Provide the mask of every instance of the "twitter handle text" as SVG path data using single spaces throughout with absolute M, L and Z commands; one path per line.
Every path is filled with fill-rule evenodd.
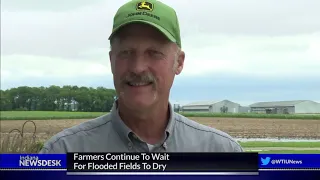
M 304 163 L 302 161 L 302 160 L 285 159 L 273 159 L 275 160 L 271 160 L 271 164 L 280 164 L 289 165 L 291 164 L 296 165 Z

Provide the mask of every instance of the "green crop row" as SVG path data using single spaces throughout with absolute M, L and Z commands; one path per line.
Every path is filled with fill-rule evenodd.
M 1 120 L 41 120 L 60 119 L 89 119 L 98 117 L 102 115 L 106 114 L 106 112 L 76 112 L 46 111 L 1 111 Z
M 320 154 L 320 151 L 318 150 L 272 150 L 268 151 L 245 151 L 248 152 L 258 152 L 260 154 Z
M 280 142 L 262 141 L 249 141 L 247 142 L 239 142 L 242 147 L 247 148 L 267 147 L 286 147 L 303 148 L 320 148 L 320 142 Z
M 259 118 L 278 119 L 309 119 L 320 120 L 320 114 L 277 114 L 266 114 L 248 113 L 180 113 L 183 115 L 187 117 L 220 117 L 239 118 Z
M 107 114 L 107 112 L 70 112 L 50 111 L 1 111 L 1 120 L 38 120 L 61 119 L 89 119 L 98 117 L 102 115 Z M 281 114 L 266 114 L 244 113 L 192 113 L 179 113 L 187 117 L 217 117 L 240 118 L 257 118 L 280 119 L 303 119 L 316 120 L 320 120 L 320 114 L 309 115 L 285 114 L 287 115 Z

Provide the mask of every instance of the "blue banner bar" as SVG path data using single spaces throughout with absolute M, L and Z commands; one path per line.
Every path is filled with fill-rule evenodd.
M 0 168 L 5 168 L 9 169 L 14 168 L 33 168 L 54 169 L 67 169 L 67 158 L 66 154 L 0 154 Z M 287 168 L 316 168 L 320 169 L 320 154 L 259 154 L 259 168 L 262 169 Z
M 53 169 L 66 169 L 67 167 L 66 156 L 67 158 L 66 154 L 0 154 L 0 168 L 4 168 L 8 169 L 15 168 L 13 169 L 19 168 L 24 169 L 28 168 L 28 169 L 32 168 Z
M 320 168 L 320 154 L 259 154 L 259 169 L 266 168 L 264 169 L 283 168 L 298 168 L 302 169 L 306 168 Z

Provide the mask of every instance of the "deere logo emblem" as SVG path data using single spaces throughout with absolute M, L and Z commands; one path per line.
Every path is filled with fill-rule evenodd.
M 137 5 L 136 9 L 139 10 L 143 10 L 152 11 L 153 9 L 153 4 L 149 2 L 143 1 L 144 2 L 139 2 Z

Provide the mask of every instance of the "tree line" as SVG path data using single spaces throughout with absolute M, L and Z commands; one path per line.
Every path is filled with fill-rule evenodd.
M 3 111 L 71 111 L 94 112 L 107 112 L 111 109 L 115 99 L 116 93 L 114 89 L 109 89 L 102 87 L 93 88 L 91 87 L 82 87 L 66 85 L 61 87 L 53 85 L 49 87 L 33 87 L 23 86 L 6 90 L 1 90 L 1 99 L 0 110 Z

